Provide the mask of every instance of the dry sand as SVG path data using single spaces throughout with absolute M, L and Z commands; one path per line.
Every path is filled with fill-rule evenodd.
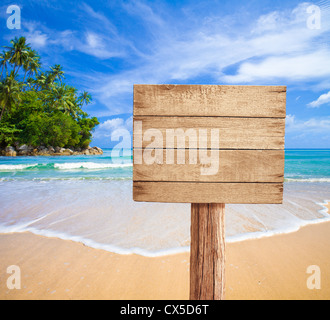
M 75 242 L 43 237 L 28 233 L 0 234 L 0 299 L 189 299 L 189 253 L 153 258 L 149 258 L 136 255 L 120 255 L 87 247 Z M 226 253 L 226 299 L 330 299 L 330 221 L 301 228 L 298 232 L 259 239 L 227 244 Z M 11 265 L 19 266 L 21 273 L 21 289 L 7 289 L 7 279 L 11 276 L 7 272 L 7 267 Z M 313 275 L 307 273 L 307 268 L 311 265 L 317 265 L 321 271 L 321 289 L 308 290 L 307 279 Z

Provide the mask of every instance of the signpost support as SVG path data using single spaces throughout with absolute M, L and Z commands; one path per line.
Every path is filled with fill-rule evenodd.
M 208 203 L 197 204 L 193 203 L 191 206 L 191 242 L 190 265 L 190 300 L 224 300 L 225 296 L 225 204 L 218 204 Z

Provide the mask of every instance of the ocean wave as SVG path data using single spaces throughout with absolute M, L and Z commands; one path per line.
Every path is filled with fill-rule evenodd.
M 91 189 L 89 184 L 82 183 L 72 189 L 71 183 L 46 183 L 41 188 L 38 184 L 12 183 L 2 186 L 1 193 L 5 195 L 0 204 L 2 215 L 0 223 L 0 233 L 31 232 L 40 235 L 79 242 L 91 247 L 121 254 L 138 254 L 144 256 L 153 257 L 189 251 L 189 228 L 190 222 L 189 205 L 141 204 L 137 205 L 131 198 L 131 183 L 111 183 L 110 187 L 95 183 Z M 313 189 L 303 184 L 297 188 L 293 185 L 287 187 L 284 205 L 228 205 L 228 227 L 226 231 L 226 241 L 230 243 L 252 239 L 256 239 L 294 232 L 307 225 L 329 221 L 330 215 L 326 206 L 329 201 L 329 188 L 320 185 Z M 150 212 L 158 213 L 150 216 Z M 37 196 L 40 191 L 45 192 Z
M 147 249 L 139 247 L 130 247 L 126 248 L 116 245 L 108 243 L 101 243 L 92 239 L 83 236 L 71 235 L 67 233 L 59 231 L 40 229 L 29 226 L 33 223 L 44 218 L 45 217 L 40 218 L 26 223 L 16 225 L 6 226 L 0 225 L 0 234 L 17 233 L 31 232 L 36 235 L 76 242 L 76 243 L 80 243 L 91 248 L 98 249 L 122 255 L 128 255 L 135 254 L 147 257 L 158 257 L 189 252 L 190 250 L 190 245 L 186 246 L 173 247 L 154 250 Z M 330 217 L 327 209 L 325 206 L 328 202 L 323 203 L 317 203 L 325 209 L 318 211 L 323 214 L 323 217 L 310 220 L 300 220 L 298 224 L 277 229 L 252 232 L 248 232 L 241 234 L 233 235 L 226 238 L 226 243 L 234 243 L 249 240 L 253 240 L 271 237 L 277 235 L 282 235 L 296 232 L 303 227 L 310 225 L 322 223 L 330 221 Z
M 0 165 L 0 171 L 13 171 L 29 169 L 33 168 L 39 165 L 37 164 L 18 164 L 16 165 Z
M 4 177 L 0 178 L 0 182 L 13 182 L 28 181 L 41 182 L 64 181 L 71 182 L 78 181 L 76 182 L 83 181 L 127 181 L 132 180 L 132 176 L 126 177 L 102 177 L 86 176 L 84 177 L 39 177 L 35 178 L 23 177 L 18 178 Z
M 35 164 L 27 164 L 5 165 L 0 165 L 0 172 L 12 171 L 35 170 L 47 170 L 52 169 L 63 170 L 67 170 L 88 169 L 86 170 L 105 169 L 128 168 L 134 165 L 131 163 L 115 164 L 117 163 L 106 163 L 84 162 L 72 162 L 70 163 L 57 163 L 39 164 L 41 163 Z
M 78 243 L 80 243 L 88 247 L 95 249 L 103 250 L 109 252 L 122 255 L 130 255 L 134 254 L 146 257 L 158 257 L 182 253 L 189 252 L 190 250 L 190 246 L 172 248 L 156 250 L 149 250 L 137 247 L 127 248 L 105 243 L 100 243 L 91 239 L 85 237 L 79 236 L 75 236 L 67 234 L 67 233 L 50 230 L 42 230 L 28 226 L 29 224 L 24 225 L 10 226 L 0 226 L 0 234 L 4 234 L 21 233 L 29 232 L 33 234 L 50 238 L 55 238 L 68 241 L 72 241 Z
M 120 168 L 124 168 L 131 167 L 134 165 L 131 163 L 118 164 L 108 163 L 103 163 L 85 162 L 82 162 L 78 163 L 55 163 L 54 166 L 55 169 L 63 170 L 82 169 L 101 169 Z
M 313 183 L 318 182 L 330 182 L 330 177 L 328 178 L 285 178 L 284 181 L 287 182 L 315 182 Z

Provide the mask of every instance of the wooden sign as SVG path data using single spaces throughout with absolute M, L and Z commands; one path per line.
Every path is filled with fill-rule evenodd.
M 134 201 L 159 202 L 204 203 L 265 203 L 282 203 L 284 175 L 284 142 L 286 107 L 286 86 L 233 86 L 211 85 L 134 85 L 133 180 L 133 197 Z
M 134 85 L 133 170 L 133 200 L 138 201 L 167 202 L 186 202 L 191 204 L 190 289 L 190 300 L 218 300 L 225 298 L 225 203 L 282 203 L 284 175 L 284 140 L 286 109 L 286 86 L 231 86 L 209 85 Z

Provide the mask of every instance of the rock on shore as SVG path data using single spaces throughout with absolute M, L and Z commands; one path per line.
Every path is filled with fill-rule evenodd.
M 41 146 L 36 148 L 31 146 L 23 145 L 19 145 L 15 146 L 9 146 L 4 149 L 0 149 L 0 156 L 8 156 L 12 157 L 21 156 L 59 156 L 82 155 L 103 155 L 103 150 L 97 147 L 89 147 L 85 149 L 72 149 L 56 147 L 48 146 L 49 147 Z

